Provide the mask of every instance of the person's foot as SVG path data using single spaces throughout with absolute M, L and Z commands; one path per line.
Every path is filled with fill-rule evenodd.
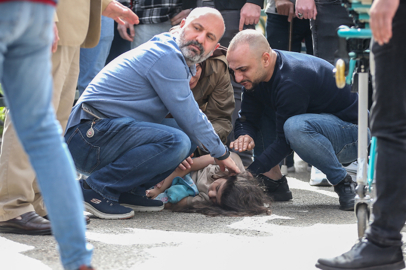
M 260 174 L 257 177 L 260 182 L 265 188 L 266 193 L 275 201 L 288 201 L 292 199 L 292 194 L 289 188 L 286 177 L 284 175 L 281 179 L 277 180 L 273 180 L 264 175 Z
M 394 270 L 403 269 L 405 266 L 402 251 L 400 246 L 381 247 L 365 239 L 364 239 L 352 247 L 351 250 L 341 255 L 334 258 L 320 258 L 315 266 L 324 270 L 343 270 L 347 269 L 356 270 Z
M 340 210 L 349 211 L 353 211 L 354 209 L 354 199 L 356 195 L 356 193 L 355 188 L 357 184 L 353 181 L 351 176 L 348 173 L 345 178 L 335 186 L 334 187 L 334 191 L 338 194 L 339 198 L 340 207 L 339 208 Z
M 163 209 L 164 209 L 164 204 L 162 201 L 158 200 L 154 200 L 147 197 L 130 193 L 122 193 L 119 198 L 119 203 L 123 206 L 130 208 L 137 212 L 146 212 L 159 211 Z
M 5 221 L 0 222 L 0 233 L 12 233 L 17 234 L 38 235 L 51 235 L 52 233 L 51 229 L 51 225 L 49 221 L 38 215 L 33 211 L 23 214 L 16 218 Z
M 134 212 L 132 209 L 122 206 L 118 203 L 107 199 L 103 197 L 99 194 L 91 189 L 85 181 L 84 179 L 79 180 L 82 191 L 84 199 L 85 210 L 98 217 L 104 219 L 126 219 L 130 218 L 134 216 Z
M 313 165 L 311 168 L 310 180 L 309 183 L 312 186 L 331 186 L 331 184 L 328 180 L 325 174 L 315 167 Z

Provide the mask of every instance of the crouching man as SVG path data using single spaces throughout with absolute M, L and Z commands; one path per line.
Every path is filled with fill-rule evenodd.
M 350 163 L 357 159 L 358 109 L 358 94 L 350 92 L 350 88 L 338 89 L 332 74 L 333 66 L 326 61 L 309 55 L 275 50 L 270 47 L 265 37 L 256 31 L 250 30 L 244 30 L 235 36 L 229 46 L 227 56 L 229 67 L 233 70 L 235 81 L 243 85 L 243 96 L 240 115 L 235 124 L 235 134 L 236 140 L 229 145 L 237 151 L 253 150 L 257 130 L 261 127 L 261 117 L 268 106 L 276 111 L 276 127 L 277 137 L 255 160 L 247 169 L 259 177 L 267 187 L 268 194 L 278 201 L 290 200 L 292 196 L 285 177 L 281 175 L 278 164 L 293 150 L 305 161 L 315 166 L 325 173 L 339 196 L 340 210 L 353 210 L 356 184 L 343 168 L 342 164 Z
M 148 199 L 145 195 L 146 190 L 166 178 L 192 152 L 191 141 L 200 147 L 207 149 L 221 167 L 235 173 L 240 171 L 229 156 L 229 152 L 216 134 L 206 116 L 200 111 L 189 87 L 189 81 L 195 70 L 195 65 L 209 57 L 218 46 L 218 42 L 224 32 L 224 22 L 220 13 L 213 8 L 198 8 L 193 10 L 187 18 L 181 22 L 179 34 L 164 33 L 156 36 L 148 42 L 122 55 L 111 62 L 97 75 L 87 88 L 72 111 L 65 136 L 66 141 L 78 171 L 90 176 L 85 180 L 81 180 L 81 184 L 86 210 L 101 218 L 112 219 L 132 218 L 134 211 L 155 211 L 163 208 L 162 202 Z M 182 130 L 162 124 L 168 113 L 172 115 Z M 93 112 L 82 110 L 82 104 L 88 105 Z

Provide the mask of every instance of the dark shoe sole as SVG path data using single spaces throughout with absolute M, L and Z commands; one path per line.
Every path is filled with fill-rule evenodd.
M 354 211 L 354 205 L 348 206 L 344 206 L 340 205 L 339 209 L 343 211 Z
M 117 214 L 111 214 L 102 212 L 93 207 L 93 206 L 86 202 L 84 202 L 85 211 L 89 212 L 97 217 L 101 218 L 102 219 L 128 219 L 134 216 L 134 211 L 128 212 L 129 213 Z
M 293 197 L 291 191 L 289 190 L 288 192 L 281 194 L 274 194 L 267 192 L 268 196 L 272 198 L 274 202 L 275 201 L 288 201 L 292 199 Z
M 137 212 L 151 212 L 160 211 L 164 209 L 164 205 L 158 206 L 143 206 L 127 204 L 119 204 L 125 207 L 130 208 L 134 211 Z
M 14 234 L 33 235 L 52 235 L 52 233 L 51 229 L 37 230 L 26 230 L 14 227 L 11 227 L 4 226 L 0 227 L 0 233 L 10 233 Z
M 405 263 L 403 260 L 392 264 L 381 265 L 379 266 L 374 266 L 358 268 L 342 268 L 334 267 L 323 265 L 319 263 L 316 263 L 316 267 L 323 270 L 397 270 L 404 269 L 405 267 Z

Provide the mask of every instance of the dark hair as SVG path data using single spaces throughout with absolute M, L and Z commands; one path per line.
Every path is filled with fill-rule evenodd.
M 196 204 L 184 208 L 174 205 L 172 210 L 177 212 L 200 213 L 210 216 L 216 216 L 220 215 L 229 216 L 249 216 L 261 214 L 271 214 L 270 205 L 270 201 L 265 194 L 258 181 L 249 172 L 244 172 L 236 175 L 228 175 L 227 173 L 223 173 L 213 176 L 213 180 L 221 178 L 225 178 L 226 180 L 221 198 L 221 205 L 216 205 L 209 201 Z

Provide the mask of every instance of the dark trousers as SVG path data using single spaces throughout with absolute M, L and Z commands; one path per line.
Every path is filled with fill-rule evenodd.
M 401 230 L 405 224 L 406 218 L 406 178 L 404 170 L 406 166 L 406 52 L 405 48 L 406 40 L 406 1 L 400 1 L 400 5 L 394 18 L 392 24 L 393 35 L 389 43 L 382 46 L 374 42 L 372 48 L 376 66 L 374 80 L 374 101 L 371 113 L 371 119 L 372 135 L 378 137 L 378 154 L 376 164 L 376 185 L 377 197 L 373 207 L 374 220 L 366 234 L 368 239 L 383 245 L 401 246 Z
M 289 40 L 290 24 L 287 19 L 289 17 L 282 15 L 270 13 L 267 13 L 267 23 L 266 25 L 267 39 L 272 49 L 284 50 L 289 51 Z M 305 40 L 306 50 L 306 54 L 313 54 L 312 38 L 312 34 L 310 28 L 310 21 L 305 19 L 301 20 L 294 17 L 292 28 L 292 36 L 291 51 L 297 52 L 301 52 L 301 44 L 302 40 Z
M 341 25 L 345 25 L 349 26 L 353 23 L 347 12 L 346 8 L 342 7 L 340 0 L 316 0 L 317 15 L 316 20 L 310 20 L 311 29 L 313 38 L 313 47 L 314 55 L 326 60 L 334 65 L 334 55 L 338 48 L 338 41 L 337 28 Z

